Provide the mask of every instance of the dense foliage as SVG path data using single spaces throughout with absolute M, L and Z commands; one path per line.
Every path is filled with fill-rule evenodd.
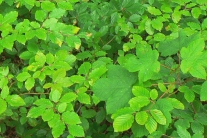
M 207 37 L 207 0 L 201 0 L 0 0 L 0 110 L 0 138 L 12 138 L 16 137 L 27 138 L 71 138 L 75 137 L 98 138 L 137 138 L 141 137 L 158 138 L 162 137 L 201 138 L 207 135 L 207 83 L 206 79 L 207 59 L 206 41 Z

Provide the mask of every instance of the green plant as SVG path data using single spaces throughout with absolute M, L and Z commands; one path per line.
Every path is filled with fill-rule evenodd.
M 203 0 L 156 0 L 70 0 L 0 0 L 0 91 L 0 137 L 46 138 L 101 137 L 121 137 L 164 137 L 199 138 L 207 136 L 207 109 L 206 105 L 207 97 L 207 83 L 206 79 L 207 57 L 206 43 L 207 37 L 207 21 L 206 16 L 207 2 Z

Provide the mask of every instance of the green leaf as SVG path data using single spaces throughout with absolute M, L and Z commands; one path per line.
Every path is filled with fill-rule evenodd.
M 31 6 L 34 6 L 35 2 L 35 0 L 24 0 L 24 2 Z
M 130 16 L 129 19 L 131 22 L 138 22 L 141 18 L 141 16 L 137 14 L 134 14 Z
M 116 118 L 115 119 L 113 123 L 114 131 L 117 132 L 122 132 L 127 130 L 130 129 L 134 121 L 134 116 L 130 114 L 127 114 L 119 116 Z
M 202 84 L 200 92 L 200 100 L 203 101 L 207 101 L 207 81 L 206 81 Z
M 55 9 L 55 4 L 49 1 L 45 1 L 41 2 L 41 8 L 47 11 L 51 11 Z
M 183 128 L 180 126 L 177 127 L 177 132 L 180 137 L 183 138 L 191 138 L 191 136 L 189 132 L 184 128 Z
M 151 21 L 152 22 L 149 18 L 145 23 L 145 29 L 146 31 L 149 35 L 153 35 L 154 33 L 154 29 L 152 27 Z
M 0 111 L 0 115 L 5 112 L 7 108 L 7 104 L 6 101 L 4 101 L 0 96 L 0 104 L 1 106 Z
M 192 8 L 191 12 L 193 17 L 196 18 L 198 18 L 200 16 L 201 12 L 201 8 L 197 7 L 193 8 Z
M 54 113 L 53 109 L 47 109 L 43 112 L 45 113 L 42 113 L 42 119 L 45 121 L 51 121 L 49 120 L 53 119 Z
M 150 95 L 148 90 L 145 88 L 141 86 L 133 86 L 132 89 L 132 93 L 136 96 L 141 96 L 149 98 Z
M 47 108 L 52 108 L 53 106 L 53 104 L 49 99 L 41 98 L 37 100 L 32 104 L 39 106 L 41 106 Z
M 130 72 L 134 72 L 139 71 L 139 76 L 138 74 L 139 80 L 140 82 L 144 82 L 150 79 L 151 79 L 152 76 L 160 70 L 160 63 L 157 61 L 159 54 L 156 50 L 149 50 L 148 53 L 140 56 L 138 60 L 137 57 L 133 56 L 130 56 L 128 59 L 126 56 L 126 60 L 124 64 L 124 65 Z
M 4 16 L 2 23 L 1 21 L 1 24 L 6 24 L 11 23 L 17 20 L 18 12 L 16 11 L 12 11 L 8 13 Z
M 75 137 L 85 137 L 84 131 L 82 126 L 78 125 L 70 125 L 68 126 L 69 132 L 70 134 Z
M 73 8 L 71 3 L 69 2 L 63 1 L 61 1 L 57 3 L 59 8 L 66 10 L 72 10 Z
M 66 70 L 64 69 L 58 69 L 56 72 L 55 70 L 52 76 L 53 81 L 56 82 L 62 79 L 66 76 Z
M 31 90 L 32 88 L 33 86 L 34 88 L 35 81 L 33 77 L 28 78 L 25 82 L 25 87 L 27 90 Z
M 1 91 L 1 98 L 5 99 L 9 94 L 9 87 L 6 85 L 4 85 Z
M 42 28 L 38 29 L 35 31 L 35 33 L 36 37 L 43 40 L 46 40 L 47 36 L 46 30 Z
M 146 123 L 148 119 L 148 115 L 146 111 L 139 111 L 141 112 L 137 112 L 135 118 L 136 122 L 140 125 L 145 125 L 145 123 Z
M 57 124 L 58 121 L 59 123 L 60 119 L 60 115 L 58 114 L 54 114 L 52 119 L 48 122 L 49 127 L 52 128 Z
M 187 101 L 189 102 L 193 102 L 195 98 L 195 94 L 194 93 L 189 87 L 185 86 L 181 86 L 180 88 L 179 86 L 179 90 L 180 92 L 184 92 L 184 96 Z
M 94 93 L 100 100 L 105 101 L 106 101 L 106 105 L 107 113 L 113 113 L 117 110 L 128 105 L 128 101 L 130 100 L 132 96 L 132 91 L 131 93 L 132 86 L 135 82 L 137 78 L 135 74 L 134 73 L 130 73 L 125 69 L 120 66 L 116 65 L 113 65 L 108 67 L 107 78 L 102 78 L 97 81 L 94 85 L 92 89 L 93 89 Z
M 80 92 L 79 94 L 78 92 L 78 97 L 77 98 L 80 103 L 86 104 L 90 104 L 91 103 L 90 96 L 86 93 Z
M 50 95 L 49 93 L 49 97 L 52 101 L 57 102 L 58 102 L 61 96 L 61 92 L 55 89 L 56 90 L 51 90 Z
M 27 117 L 34 118 L 36 118 L 40 116 L 44 113 L 45 109 L 45 107 L 41 106 L 37 107 L 34 107 L 30 109 L 27 115 Z
M 174 98 L 168 98 L 168 99 L 171 103 L 174 108 L 184 110 L 184 106 L 183 103 L 182 103 L 178 100 Z
M 180 50 L 181 50 L 182 47 L 186 47 L 192 42 L 195 40 L 196 40 L 201 37 L 200 36 L 199 34 L 195 34 L 188 37 L 186 35 L 183 31 L 180 31 L 178 35 L 178 38 L 171 40 L 166 40 L 162 42 L 160 42 L 160 44 L 158 48 L 158 51 L 161 52 L 162 57 L 163 56 L 170 56 L 175 54 Z
M 73 112 L 72 112 L 67 111 L 63 113 L 62 116 L 63 121 L 69 125 L 74 125 L 82 123 L 81 122 L 79 117 L 77 113 Z
M 23 73 L 19 73 L 16 78 L 17 78 L 18 81 L 22 82 L 31 77 L 31 75 L 27 72 L 21 72 Z
M 150 92 L 150 97 L 152 100 L 156 100 L 158 96 L 158 91 L 156 89 L 152 89 Z
M 138 110 L 139 111 L 142 107 L 147 106 L 150 102 L 149 98 L 141 96 L 136 96 L 138 97 L 135 97 L 129 100 L 131 101 L 129 101 L 130 107 L 131 107 L 135 110 Z
M 18 95 L 8 95 L 6 98 L 6 100 L 10 106 L 17 107 L 26 105 L 25 104 L 25 103 L 23 99 Z
M 178 23 L 181 19 L 182 13 L 179 11 L 175 10 L 172 14 L 172 19 L 174 23 Z
M 158 83 L 158 87 L 162 92 L 166 92 L 167 91 L 166 86 L 162 83 Z
M 159 31 L 161 31 L 163 27 L 163 25 L 162 21 L 158 18 L 157 18 L 153 20 L 152 21 L 151 23 L 153 28 Z
M 47 11 L 46 13 L 44 10 L 37 10 L 35 13 L 35 19 L 38 21 L 42 22 L 46 19 L 47 15 Z
M 67 103 L 62 103 L 58 104 L 58 111 L 59 113 L 63 113 L 66 109 L 67 105 Z
M 149 13 L 151 13 L 153 15 L 161 15 L 162 14 L 160 10 L 154 7 L 149 6 L 147 9 Z
M 63 133 L 65 129 L 66 128 L 64 123 L 62 122 L 64 121 L 58 120 L 60 121 L 56 122 L 56 124 L 52 129 L 52 134 L 54 138 L 59 138 Z
M 54 9 L 50 14 L 49 17 L 52 18 L 60 18 L 65 14 L 65 10 L 58 8 Z
M 61 97 L 60 102 L 64 102 L 69 103 L 73 101 L 77 98 L 77 95 L 74 93 L 72 92 L 70 92 L 65 94 Z
M 206 72 L 203 66 L 207 66 L 206 61 L 207 63 L 207 52 L 202 52 L 205 46 L 205 43 L 203 39 L 199 39 L 195 41 L 191 42 L 187 48 L 185 48 L 185 47 L 181 49 L 181 56 L 183 60 L 182 59 L 181 66 L 180 65 L 182 73 L 186 73 L 188 72 L 194 77 L 205 79 L 206 77 Z
M 84 75 L 88 74 L 91 68 L 91 63 L 87 62 L 85 62 L 79 67 L 78 72 L 78 74 L 84 74 Z
M 158 123 L 162 125 L 166 125 L 166 118 L 160 110 L 154 109 L 152 110 L 150 110 L 150 112 L 152 116 Z
M 195 134 L 198 133 L 203 134 L 204 132 L 204 126 L 198 122 L 192 122 L 191 124 L 191 128 L 192 130 Z
M 156 131 L 157 127 L 157 123 L 152 117 L 148 117 L 148 119 L 146 123 L 145 124 L 146 129 L 147 129 L 150 134 Z

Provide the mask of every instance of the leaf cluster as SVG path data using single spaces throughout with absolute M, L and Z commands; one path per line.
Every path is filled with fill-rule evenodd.
M 207 52 L 206 48 L 207 32 L 207 2 L 203 0 L 126 0 L 11 0 L 0 0 L 0 137 L 47 138 L 72 138 L 79 137 L 94 138 L 116 137 L 121 138 L 132 137 L 136 138 L 147 137 L 159 137 L 204 138 L 207 134 L 207 110 L 206 106 L 207 96 Z

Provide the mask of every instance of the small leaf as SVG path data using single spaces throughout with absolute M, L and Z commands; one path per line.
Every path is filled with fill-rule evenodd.
M 152 89 L 150 92 L 150 97 L 152 100 L 156 100 L 158 96 L 158 93 L 156 89 Z
M 73 112 L 72 112 L 67 111 L 63 113 L 62 116 L 63 121 L 69 125 L 74 125 L 82 123 L 81 122 L 79 117 L 77 113 Z
M 51 10 L 55 9 L 55 4 L 49 1 L 44 1 L 42 2 L 41 3 L 41 8 L 47 11 L 53 11 Z
M 157 123 L 152 117 L 148 117 L 148 119 L 146 123 L 145 124 L 146 129 L 147 129 L 150 134 L 156 131 L 157 127 Z
M 141 125 L 145 125 L 145 123 L 146 123 L 148 119 L 148 115 L 146 111 L 139 111 L 141 112 L 137 112 L 135 118 L 136 122 Z
M 117 132 L 122 132 L 127 130 L 130 129 L 134 121 L 134 116 L 130 114 L 127 114 L 119 116 L 116 118 L 115 119 L 113 123 L 114 131 Z
M 72 4 L 69 2 L 63 1 L 61 1 L 57 3 L 59 8 L 66 10 L 72 10 L 73 8 Z
M 61 92 L 57 90 L 52 90 L 49 95 L 49 97 L 52 101 L 57 102 L 58 102 L 61 96 Z
M 183 103 L 182 103 L 178 100 L 174 98 L 168 98 L 169 102 L 170 101 L 174 108 L 184 110 L 184 106 Z
M 162 83 L 158 83 L 158 87 L 162 92 L 166 92 L 167 90 L 164 84 Z
M 201 13 L 201 9 L 198 7 L 194 7 L 196 8 L 192 8 L 191 12 L 193 17 L 196 18 L 198 18 L 199 17 Z
M 42 98 L 39 99 L 34 102 L 34 105 L 41 106 L 47 108 L 52 108 L 53 107 L 53 103 L 48 99 Z
M 17 77 L 16 77 L 18 81 L 22 82 L 29 78 L 30 77 L 32 76 L 27 72 L 23 72 L 19 74 L 18 73 Z
M 36 118 L 40 116 L 44 113 L 45 109 L 45 107 L 41 106 L 37 107 L 34 107 L 30 109 L 27 115 L 27 117 L 34 118 Z
M 150 112 L 153 117 L 158 123 L 162 125 L 166 125 L 166 118 L 160 110 L 154 109 L 152 110 L 150 110 Z
M 207 81 L 205 81 L 202 85 L 201 87 L 200 96 L 201 101 L 207 101 Z
M 8 104 L 15 107 L 24 106 L 25 104 L 24 100 L 18 95 L 9 95 L 6 97 L 6 102 L 7 100 Z
M 42 119 L 45 121 L 49 121 L 53 118 L 54 114 L 54 113 L 53 109 L 47 109 L 43 112 L 45 113 L 42 113 Z
M 129 100 L 131 101 L 129 101 L 130 107 L 131 107 L 135 110 L 138 110 L 139 112 L 140 108 L 141 108 L 148 105 L 150 102 L 149 98 L 141 96 L 137 96 L 139 97 L 135 97 Z
M 7 108 L 7 104 L 6 101 L 4 101 L 0 96 L 0 104 L 1 106 L 0 111 L 0 115 L 5 112 Z
M 42 28 L 38 29 L 35 31 L 35 33 L 36 37 L 43 40 L 46 40 L 47 36 L 46 30 Z
M 90 104 L 91 103 L 90 96 L 86 93 L 81 93 L 83 92 L 79 93 L 78 92 L 78 97 L 77 98 L 80 103 L 86 104 Z
M 25 87 L 27 90 L 31 90 L 32 87 L 34 87 L 35 81 L 33 77 L 31 77 L 27 79 L 25 83 Z
M 147 9 L 149 13 L 151 13 L 153 15 L 161 15 L 162 14 L 160 10 L 155 8 L 156 7 L 152 7 L 150 5 Z
M 70 92 L 65 94 L 61 97 L 60 102 L 64 102 L 69 103 L 73 101 L 77 98 L 77 95 L 74 93 L 72 92 Z
M 59 113 L 63 113 L 66 109 L 67 105 L 67 103 L 62 103 L 58 104 L 58 111 Z
M 191 136 L 189 132 L 185 129 L 180 126 L 177 127 L 177 132 L 180 137 L 183 138 L 191 138 Z
M 64 121 L 58 120 L 60 121 L 56 122 L 56 124 L 52 129 L 52 134 L 54 138 L 59 138 L 63 133 L 65 129 L 66 128 L 64 123 L 62 122 Z
M 68 130 L 69 128 L 69 133 L 75 137 L 85 137 L 84 131 L 82 126 L 78 125 L 69 125 Z
M 11 23 L 17 20 L 18 12 L 16 11 L 12 11 L 10 12 L 5 15 L 3 20 L 1 24 L 6 24 Z
M 46 12 L 43 10 L 37 10 L 35 13 L 35 19 L 38 21 L 43 22 L 47 16 L 47 12 Z

